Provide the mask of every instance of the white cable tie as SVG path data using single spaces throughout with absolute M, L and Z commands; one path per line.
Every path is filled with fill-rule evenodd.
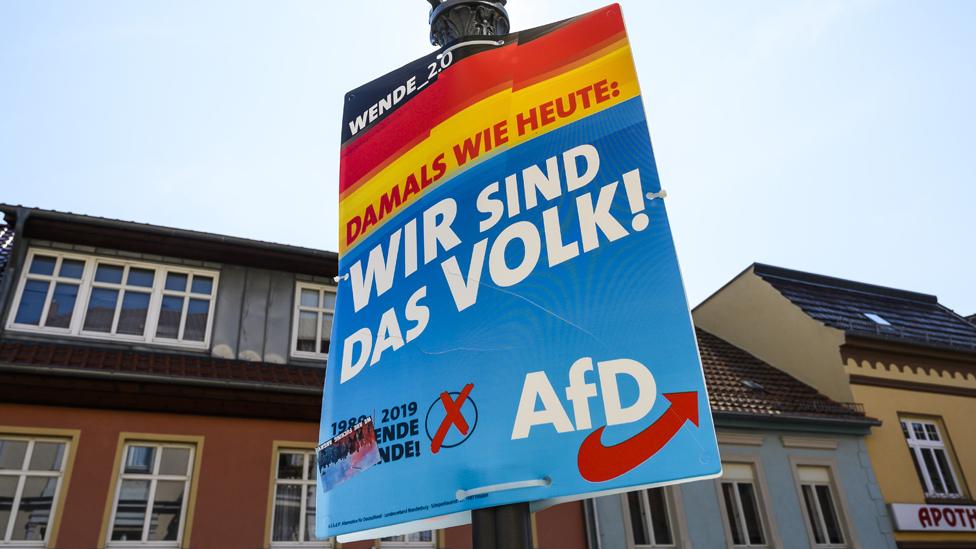
M 660 191 L 653 193 L 646 193 L 645 197 L 649 200 L 659 199 L 657 198 L 663 199 L 667 197 L 667 193 L 665 189 L 661 189 Z
M 337 284 L 341 281 L 348 280 L 350 275 L 348 274 L 350 273 L 346 273 L 346 274 L 333 277 L 334 282 Z
M 505 40 L 472 40 L 470 41 L 462 42 L 454 45 L 446 49 L 437 56 L 438 59 L 456 49 L 464 46 L 477 45 L 489 45 L 500 46 L 505 44 Z
M 552 480 L 547 476 L 542 479 L 536 479 L 503 483 L 484 486 L 466 490 L 462 489 L 457 490 L 456 495 L 456 499 L 460 501 L 473 496 L 495 492 L 525 488 L 551 486 Z

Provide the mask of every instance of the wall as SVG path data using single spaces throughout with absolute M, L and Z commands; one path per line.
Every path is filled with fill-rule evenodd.
M 695 325 L 747 351 L 755 356 L 811 386 L 832 399 L 842 402 L 849 402 L 853 399 L 838 348 L 844 341 L 843 333 L 825 326 L 810 317 L 754 273 L 751 267 L 692 310 Z
M 203 437 L 203 446 L 189 546 L 196 548 L 234 548 L 255 549 L 265 547 L 270 480 L 274 441 L 314 442 L 318 429 L 316 423 L 226 418 L 156 413 L 125 412 L 8 404 L 0 403 L 0 433 L 4 427 L 76 430 L 81 432 L 70 477 L 62 489 L 67 488 L 64 506 L 58 512 L 61 518 L 57 537 L 49 547 L 57 549 L 92 549 L 100 543 L 110 484 L 116 474 L 113 466 L 121 432 Z M 536 549 L 586 549 L 585 525 L 581 503 L 565 503 L 534 515 Z M 450 549 L 471 549 L 470 526 L 449 529 L 441 533 L 439 547 Z M 342 544 L 344 549 L 370 549 L 375 541 Z
M 926 503 L 922 485 L 914 468 L 909 451 L 899 424 L 899 414 L 940 417 L 955 454 L 958 466 L 962 468 L 960 483 L 965 483 L 968 489 L 969 501 L 960 503 L 971 505 L 976 493 L 976 421 L 976 398 L 935 393 L 870 386 L 853 385 L 855 397 L 864 403 L 868 413 L 882 421 L 882 426 L 874 429 L 867 441 L 867 449 L 874 464 L 879 482 L 886 501 L 890 503 Z M 976 547 L 976 534 L 968 533 L 905 532 L 895 534 L 899 541 L 921 540 L 934 541 L 967 541 Z
M 263 547 L 272 463 L 273 440 L 313 441 L 317 435 L 317 425 L 313 423 L 255 420 L 167 414 L 0 404 L 0 425 L 80 430 L 81 433 L 61 520 L 58 538 L 52 546 L 58 549 L 91 549 L 98 546 L 110 483 L 115 475 L 113 465 L 121 431 L 165 435 L 199 436 L 204 438 L 196 501 L 190 541 L 193 547 L 207 548 L 228 547 L 254 548 Z
M 815 435 L 785 432 L 749 433 L 734 432 L 741 444 L 720 443 L 722 458 L 747 457 L 757 459 L 768 498 L 768 508 L 772 515 L 773 539 L 779 538 L 782 549 L 806 549 L 812 546 L 807 532 L 806 519 L 795 483 L 791 459 L 829 460 L 834 464 L 835 482 L 843 493 L 848 530 L 852 531 L 855 542 L 849 546 L 870 549 L 894 548 L 891 525 L 866 452 L 862 437 L 849 435 Z M 680 497 L 676 498 L 687 538 L 680 547 L 706 549 L 727 547 L 722 513 L 715 480 L 705 480 L 682 485 L 676 488 Z M 619 496 L 607 496 L 596 500 L 603 549 L 623 549 L 631 546 L 626 543 L 629 539 L 622 513 L 627 512 Z M 798 441 L 803 445 L 829 447 L 825 448 L 807 448 L 795 446 Z M 791 447 L 784 446 L 783 437 L 788 437 Z M 734 433 L 723 430 L 722 435 Z
M 212 355 L 223 358 L 280 363 L 294 362 L 289 356 L 291 345 L 291 328 L 295 289 L 295 274 L 252 268 L 224 265 L 221 274 L 212 342 Z
M 532 514 L 533 534 L 534 549 L 587 549 L 585 521 L 581 502 L 571 502 L 558 505 Z M 438 547 L 442 549 L 471 549 L 472 545 L 471 540 L 472 535 L 471 526 L 463 526 L 446 529 L 443 533 L 444 543 Z M 342 549 L 348 549 L 345 544 Z

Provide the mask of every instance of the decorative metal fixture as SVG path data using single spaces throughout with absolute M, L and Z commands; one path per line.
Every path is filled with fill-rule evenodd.
M 505 6 L 508 0 L 427 0 L 432 5 L 429 17 L 431 44 L 443 47 L 458 43 L 462 38 L 503 36 L 509 33 L 510 23 Z

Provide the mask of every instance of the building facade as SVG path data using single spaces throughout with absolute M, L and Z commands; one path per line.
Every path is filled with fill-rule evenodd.
M 869 461 L 865 459 L 864 437 L 878 422 L 866 416 L 857 405 L 839 403 L 721 339 L 698 328 L 698 341 L 717 430 L 723 466 L 722 478 L 598 498 L 587 504 L 594 537 L 591 548 L 639 549 L 665 547 L 726 548 L 750 547 L 785 548 L 894 548 L 890 523 Z
M 752 265 L 693 311 L 696 323 L 837 400 L 862 402 L 868 415 L 882 422 L 866 439 L 866 447 L 893 521 L 899 548 L 976 548 L 976 425 L 971 418 L 976 417 L 976 326 L 938 302 L 935 296 L 882 287 L 759 264 Z
M 6 221 L 0 233 L 0 547 L 44 547 L 74 549 L 324 547 L 341 545 L 314 539 L 315 490 L 314 455 L 331 321 L 336 257 L 334 253 L 230 237 L 22 207 L 0 206 Z M 586 540 L 582 503 L 568 503 L 539 513 L 532 519 L 538 548 L 584 548 Z M 345 548 L 470 548 L 469 527 L 347 544 Z

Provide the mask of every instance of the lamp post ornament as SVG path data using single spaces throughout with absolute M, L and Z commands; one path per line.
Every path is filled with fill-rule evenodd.
M 504 6 L 508 0 L 427 0 L 432 5 L 429 18 L 431 43 L 436 46 L 443 47 L 451 46 L 465 37 L 503 36 L 509 33 L 510 28 L 508 15 Z

